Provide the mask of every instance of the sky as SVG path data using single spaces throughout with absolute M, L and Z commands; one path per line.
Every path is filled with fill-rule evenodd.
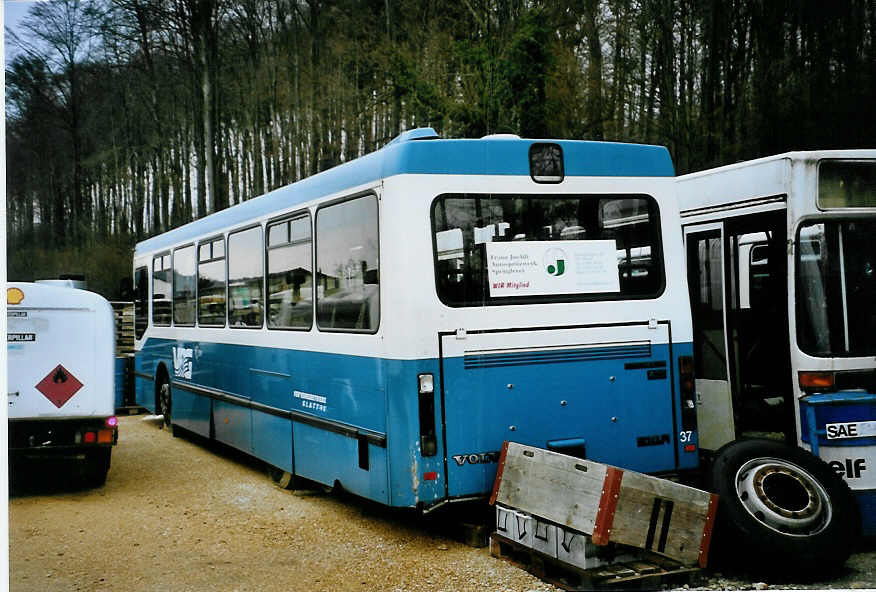
M 27 12 L 34 2 L 33 0 L 4 0 L 3 22 L 4 28 L 4 63 L 9 63 L 15 54 L 15 48 L 10 47 L 10 40 L 5 34 L 6 27 L 14 31 L 19 31 L 19 22 L 26 16 Z

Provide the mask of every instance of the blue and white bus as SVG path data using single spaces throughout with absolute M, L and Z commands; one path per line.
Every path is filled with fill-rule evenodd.
M 448 502 L 489 497 L 503 440 L 514 440 L 648 473 L 673 473 L 697 467 L 698 455 L 692 372 L 692 327 L 683 265 L 683 250 L 671 158 L 663 147 L 578 141 L 536 141 L 501 135 L 472 140 L 439 138 L 432 129 L 412 129 L 378 151 L 139 243 L 135 252 L 137 402 L 177 426 L 234 447 L 265 461 L 283 486 L 301 477 L 385 504 L 428 511 Z

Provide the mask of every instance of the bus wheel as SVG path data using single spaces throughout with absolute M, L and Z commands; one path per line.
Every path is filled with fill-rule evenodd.
M 269 466 L 268 469 L 269 474 L 274 484 L 280 488 L 286 490 L 292 490 L 296 489 L 296 480 L 294 475 L 288 472 L 273 466 Z
M 172 417 L 171 416 L 171 391 L 169 382 L 165 381 L 160 382 L 158 393 L 158 411 L 163 417 L 164 426 L 171 426 Z
M 736 567 L 768 572 L 780 572 L 784 569 L 791 575 L 807 576 L 807 571 L 824 573 L 838 569 L 848 558 L 858 531 L 859 521 L 856 503 L 846 483 L 824 462 L 806 451 L 776 441 L 755 439 L 732 442 L 718 451 L 710 470 L 711 488 L 720 498 L 714 535 L 719 562 L 722 551 L 741 561 Z

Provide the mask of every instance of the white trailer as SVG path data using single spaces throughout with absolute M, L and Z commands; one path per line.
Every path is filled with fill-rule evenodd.
M 7 286 L 7 316 L 9 452 L 11 461 L 50 457 L 75 459 L 84 462 L 86 481 L 93 486 L 103 484 L 109 469 L 112 447 L 117 441 L 117 419 L 114 415 L 114 323 L 111 305 L 99 295 L 88 291 L 55 285 L 10 282 Z

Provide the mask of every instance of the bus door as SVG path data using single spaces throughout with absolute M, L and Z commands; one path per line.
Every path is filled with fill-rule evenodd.
M 697 400 L 699 440 L 700 447 L 709 450 L 714 450 L 735 439 L 735 428 L 727 341 L 724 272 L 723 225 L 718 222 L 686 229 L 687 265 L 694 335 L 693 339 Z
M 638 322 L 545 329 L 458 331 L 441 335 L 442 391 L 448 497 L 480 496 L 492 490 L 502 443 L 507 440 L 547 448 L 568 454 L 644 472 L 668 471 L 677 468 L 676 425 L 673 410 L 673 371 L 669 321 L 647 320 Z
M 789 441 L 795 433 L 793 421 L 787 303 L 787 260 L 783 212 L 745 216 L 722 222 L 688 228 L 686 233 L 688 274 L 693 316 L 696 387 L 698 395 L 698 414 L 701 448 L 714 450 L 745 432 L 784 433 Z

